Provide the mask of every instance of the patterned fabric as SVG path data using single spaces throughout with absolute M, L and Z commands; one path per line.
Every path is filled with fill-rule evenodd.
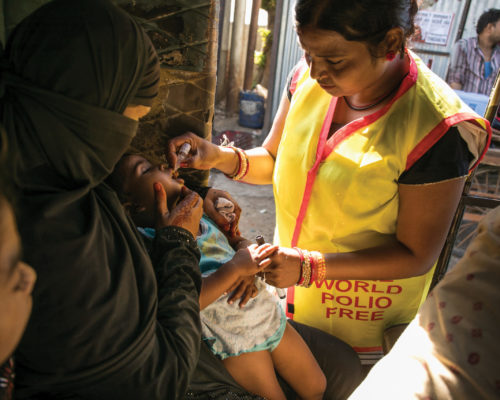
M 462 85 L 462 90 L 466 92 L 471 92 L 484 94 L 489 96 L 498 72 L 500 65 L 500 45 L 496 44 L 491 57 L 491 72 L 487 78 L 485 78 L 485 62 L 484 55 L 479 47 L 477 37 L 473 37 L 466 39 L 462 39 L 456 42 L 452 52 L 451 63 L 449 68 L 447 82 L 450 83 L 454 82 Z
M 414 399 L 443 400 L 500 399 L 500 371 L 498 367 L 500 356 L 500 348 L 498 344 L 498 330 L 500 293 L 500 206 L 486 214 L 479 224 L 476 238 L 472 242 L 463 257 L 433 290 L 410 325 L 405 330 L 391 351 L 371 371 L 365 380 L 351 396 L 349 400 L 363 400 L 383 398 L 387 400 Z
M 214 354 L 221 359 L 249 352 L 268 350 L 272 351 L 280 342 L 286 326 L 286 317 L 275 296 L 266 289 L 266 284 L 256 277 L 255 283 L 259 292 L 257 296 L 249 301 L 242 309 L 237 301 L 230 305 L 227 301 L 231 294 L 224 295 L 201 311 L 202 335 Z M 203 276 L 207 276 L 214 272 L 226 262 L 232 259 L 234 252 L 224 235 L 210 219 L 203 217 L 200 225 L 202 233 L 197 239 L 201 254 L 200 267 Z
M 13 398 L 14 378 L 15 377 L 14 370 L 14 363 L 12 358 L 8 359 L 0 368 L 0 400 L 10 400 Z

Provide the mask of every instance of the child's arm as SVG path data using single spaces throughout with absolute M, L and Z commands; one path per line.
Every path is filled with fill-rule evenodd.
M 202 287 L 199 300 L 200 302 L 200 309 L 203 309 L 229 290 L 241 276 L 245 276 L 254 275 L 269 265 L 271 261 L 268 257 L 276 251 L 279 246 L 273 246 L 269 244 L 265 244 L 261 246 L 254 245 L 238 250 L 232 259 L 223 265 L 216 271 L 207 277 L 203 278 Z
M 227 263 L 223 265 L 216 271 L 212 274 L 202 279 L 202 285 L 199 300 L 201 310 L 208 306 L 228 290 L 240 277 L 240 275 L 237 269 L 230 266 Z
M 232 248 L 237 251 L 238 250 L 246 248 L 253 244 L 253 242 L 241 236 L 236 236 L 232 238 L 227 239 Z

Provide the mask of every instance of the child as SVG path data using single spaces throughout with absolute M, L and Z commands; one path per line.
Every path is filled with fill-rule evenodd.
M 263 282 L 256 280 L 258 295 L 249 301 L 244 308 L 228 303 L 230 289 L 234 287 L 241 277 L 254 275 L 270 264 L 268 257 L 277 249 L 269 244 L 248 246 L 248 242 L 239 237 L 233 245 L 237 248 L 235 252 L 224 235 L 212 221 L 203 216 L 197 240 L 201 254 L 200 267 L 203 277 L 200 303 L 203 337 L 213 351 L 222 361 L 229 372 L 238 383 L 248 391 L 272 400 L 286 400 L 278 382 L 275 371 L 288 382 L 301 399 L 322 399 L 326 384 L 325 377 L 311 352 L 300 336 L 288 323 L 276 297 L 266 290 Z M 114 187 L 135 224 L 141 227 L 152 228 L 156 224 L 157 202 L 165 199 L 168 210 L 173 208 L 181 195 L 183 181 L 175 178 L 173 170 L 163 165 L 153 165 L 146 159 L 138 155 L 125 155 L 117 164 L 109 182 Z M 145 234 L 154 235 L 154 231 L 146 228 Z

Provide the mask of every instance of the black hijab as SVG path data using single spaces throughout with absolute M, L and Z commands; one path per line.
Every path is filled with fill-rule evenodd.
M 150 104 L 157 91 L 159 68 L 154 48 L 145 33 L 130 16 L 107 0 L 55 0 L 39 9 L 19 24 L 9 39 L 2 64 L 0 80 L 0 116 L 8 134 L 10 149 L 17 157 L 11 165 L 18 191 L 18 222 L 24 249 L 24 259 L 37 270 L 38 278 L 33 295 L 33 313 L 17 352 L 17 392 L 20 397 L 53 389 L 76 388 L 123 370 L 124 365 L 134 369 L 151 349 L 156 328 L 157 286 L 151 261 L 135 229 L 126 217 L 115 193 L 103 182 L 136 134 L 137 122 L 121 115 L 128 104 Z
M 129 15 L 106 0 L 55 0 L 36 11 L 22 22 L 13 32 L 7 44 L 2 69 L 1 86 L 3 91 L 2 118 L 8 132 L 16 132 L 16 136 L 11 145 L 18 150 L 21 172 L 48 162 L 69 185 L 82 180 L 96 183 L 109 173 L 136 130 L 137 123 L 120 115 L 129 104 L 150 105 L 157 92 L 159 77 L 159 66 L 156 53 L 146 34 Z

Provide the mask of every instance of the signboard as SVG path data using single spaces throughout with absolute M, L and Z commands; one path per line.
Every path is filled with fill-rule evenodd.
M 454 14 L 450 13 L 437 12 L 422 10 L 417 13 L 415 19 L 416 31 L 414 36 L 411 39 L 416 42 L 446 46 L 447 44 L 452 24 Z

